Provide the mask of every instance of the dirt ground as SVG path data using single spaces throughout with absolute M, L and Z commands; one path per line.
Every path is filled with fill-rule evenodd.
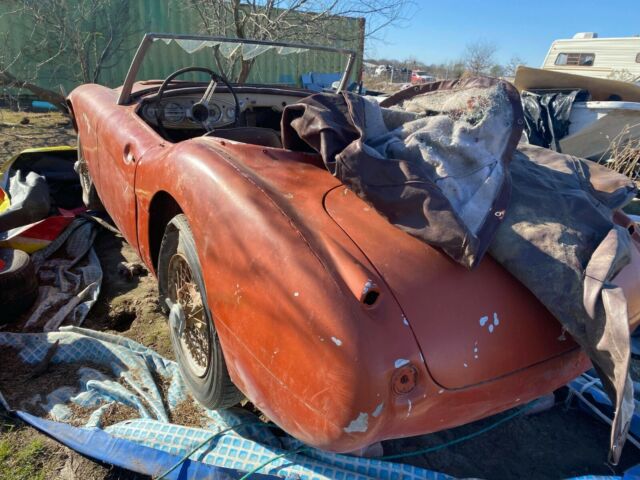
M 567 392 L 559 392 L 556 406 L 545 412 L 517 418 L 472 440 L 430 454 L 411 457 L 405 462 L 457 476 L 493 479 L 557 479 L 586 474 L 618 474 L 640 461 L 640 452 L 629 443 L 625 448 L 620 466 L 615 468 L 606 464 L 609 429 L 606 425 L 575 407 L 565 408 L 562 397 Z M 134 251 L 121 238 L 103 231 L 97 238 L 95 245 L 104 273 L 101 296 L 85 322 L 84 327 L 121 334 L 153 348 L 165 357 L 172 358 L 165 320 L 157 305 L 157 288 L 154 278 L 147 274 L 128 279 L 120 274 L 118 265 L 122 262 L 134 263 L 139 261 Z M 43 479 L 84 480 L 88 479 L 111 480 L 141 479 L 146 477 L 114 467 L 105 466 L 87 459 L 43 435 L 0 410 L 0 478 L 10 480 Z M 0 111 L 0 163 L 24 148 L 57 144 L 75 144 L 75 136 L 67 120 L 61 114 L 29 114 Z M 497 419 L 491 418 L 452 430 L 424 436 L 384 442 L 385 454 L 408 452 L 440 444 L 479 430 Z M 193 405 L 185 405 L 176 415 L 187 424 L 192 415 Z M 640 367 L 636 364 L 633 371 L 640 372 Z
M 57 145 L 76 145 L 76 135 L 72 127 L 71 122 L 67 117 L 58 112 L 48 113 L 16 112 L 6 109 L 0 109 L 0 169 L 4 162 L 24 149 Z
M 166 317 L 161 312 L 157 301 L 158 293 L 155 278 L 146 272 L 129 278 L 120 273 L 119 264 L 124 263 L 141 263 L 136 253 L 121 237 L 102 230 L 95 241 L 95 248 L 103 270 L 103 282 L 100 297 L 85 320 L 84 327 L 122 335 L 152 348 L 166 358 L 174 359 L 167 331 Z

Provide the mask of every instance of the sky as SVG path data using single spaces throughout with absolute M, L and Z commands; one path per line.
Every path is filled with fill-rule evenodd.
M 367 41 L 365 57 L 370 58 L 391 58 L 401 60 L 412 57 L 427 64 L 444 62 L 460 58 L 467 44 L 479 41 L 490 42 L 497 47 L 496 58 L 499 63 L 506 63 L 512 56 L 518 56 L 529 66 L 540 67 L 553 40 L 572 37 L 576 32 L 597 32 L 600 37 L 615 37 L 640 35 L 640 0 L 539 0 L 533 1 L 511 0 L 488 0 L 482 1 L 460 0 L 414 0 L 414 6 L 409 9 L 406 20 L 396 27 L 389 27 L 382 35 L 382 40 Z

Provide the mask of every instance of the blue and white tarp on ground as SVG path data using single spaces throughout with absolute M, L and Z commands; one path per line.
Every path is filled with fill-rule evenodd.
M 51 363 L 71 363 L 100 365 L 103 372 L 91 367 L 78 367 L 79 388 L 65 386 L 50 392 L 42 399 L 38 393 L 21 405 L 10 405 L 23 419 L 80 452 L 102 461 L 142 473 L 157 476 L 176 463 L 196 446 L 217 432 L 242 424 L 236 431 L 230 430 L 218 436 L 192 454 L 189 460 L 166 478 L 200 478 L 214 471 L 206 468 L 222 468 L 225 474 L 219 478 L 238 478 L 278 455 L 290 453 L 265 467 L 261 472 L 269 478 L 364 480 L 368 479 L 445 480 L 453 477 L 413 466 L 377 460 L 328 453 L 313 449 L 297 452 L 303 445 L 292 437 L 275 435 L 272 429 L 264 427 L 253 414 L 241 409 L 210 411 L 197 406 L 201 411 L 203 428 L 187 427 L 169 423 L 169 416 L 154 376 L 169 384 L 166 403 L 170 410 L 190 400 L 176 363 L 165 359 L 153 351 L 127 338 L 75 327 L 62 327 L 60 332 L 27 334 L 19 333 L 0 333 L 0 346 L 10 346 L 20 351 L 21 360 L 29 365 L 42 361 L 53 342 L 60 341 Z M 140 418 L 123 421 L 101 429 L 103 414 L 114 401 L 135 408 Z M 83 428 L 63 423 L 72 419 L 71 404 L 93 410 Z M 34 411 L 35 406 L 42 408 L 53 421 L 33 416 L 23 411 Z M 105 375 L 104 370 L 111 372 L 113 376 Z
M 98 460 L 155 477 L 179 464 L 166 478 L 183 480 L 201 478 L 238 479 L 276 457 L 282 456 L 250 476 L 255 479 L 363 480 L 370 479 L 405 480 L 454 480 L 450 476 L 405 464 L 329 453 L 306 447 L 297 440 L 278 431 L 279 435 L 250 412 L 240 409 L 210 411 L 194 404 L 193 408 L 200 411 L 202 428 L 182 426 L 169 423 L 170 414 L 185 401 L 192 401 L 188 395 L 176 363 L 165 359 L 153 351 L 127 338 L 75 327 L 62 327 L 60 332 L 26 334 L 22 333 L 0 333 L 0 346 L 16 348 L 24 364 L 36 364 L 43 360 L 54 342 L 60 342 L 50 362 L 77 364 L 78 387 L 64 386 L 22 401 L 21 405 L 8 405 L 1 394 L 0 399 L 5 406 L 14 410 L 25 421 L 77 451 Z M 137 417 L 101 428 L 105 413 L 114 402 L 133 408 Z M 78 420 L 77 415 L 69 406 L 74 404 L 88 413 L 83 427 L 73 426 L 66 422 Z M 578 477 L 582 480 L 596 479 L 627 480 L 640 477 L 637 466 L 622 477 Z M 48 420 L 26 412 L 39 409 L 48 413 Z M 165 400 L 157 381 L 167 384 Z M 199 443 L 204 445 L 182 461 Z

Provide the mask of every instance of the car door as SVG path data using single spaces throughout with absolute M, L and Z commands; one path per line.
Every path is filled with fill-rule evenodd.
M 106 117 L 99 127 L 98 135 L 99 163 L 100 176 L 97 184 L 98 192 L 104 206 L 127 241 L 136 248 L 138 247 L 136 223 L 137 217 L 135 191 L 135 175 L 137 164 L 144 155 L 152 155 L 154 149 L 161 149 L 163 144 L 161 137 L 146 124 L 135 112 L 135 106 L 116 106 L 112 114 Z

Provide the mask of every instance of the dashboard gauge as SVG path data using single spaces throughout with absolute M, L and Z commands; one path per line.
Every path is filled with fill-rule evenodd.
M 185 117 L 185 109 L 177 103 L 169 103 L 164 106 L 163 113 L 163 120 L 170 123 L 178 123 L 183 121 Z
M 235 108 L 229 107 L 226 111 L 226 115 L 229 120 L 233 120 L 235 117 Z
M 213 123 L 217 123 L 220 119 L 222 114 L 221 110 L 219 106 L 215 104 L 210 104 L 209 107 L 209 115 L 208 122 Z
M 144 112 L 146 117 L 150 120 L 155 121 L 157 117 L 157 113 L 158 111 L 156 105 L 157 104 L 150 104 L 145 107 L 145 108 Z

